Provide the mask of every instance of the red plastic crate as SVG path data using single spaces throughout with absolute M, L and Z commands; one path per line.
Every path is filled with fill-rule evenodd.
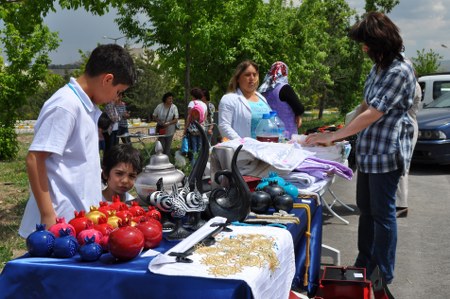
M 371 299 L 371 281 L 366 279 L 366 273 L 364 268 L 348 267 L 325 267 L 322 278 L 320 282 L 320 296 L 324 299 Z

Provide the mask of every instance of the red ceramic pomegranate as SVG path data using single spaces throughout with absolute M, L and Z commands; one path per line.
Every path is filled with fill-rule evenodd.
M 145 214 L 145 212 L 144 208 L 141 207 L 137 201 L 132 201 L 132 204 L 130 208 L 129 206 L 129 210 L 133 216 L 141 216 Z
M 109 236 L 108 243 L 109 250 L 112 256 L 121 261 L 127 261 L 132 259 L 139 255 L 142 251 L 144 247 L 144 235 L 138 228 L 128 225 L 128 223 L 120 223 L 118 228 L 112 231 Z
M 130 221 L 133 216 L 133 214 L 127 209 L 119 208 L 122 209 L 118 211 L 117 210 L 115 215 L 120 218 L 123 222 L 127 222 L 129 219 Z
M 65 230 L 70 229 L 70 235 L 73 235 L 71 236 L 76 237 L 76 231 L 73 225 L 66 223 L 65 218 L 63 217 L 59 218 L 56 218 L 56 223 L 49 227 L 51 228 L 47 229 L 54 234 L 56 238 L 60 237 L 60 231 L 61 229 Z
M 101 212 L 107 216 L 108 216 L 108 212 L 112 209 L 108 202 L 104 201 L 103 201 L 99 203 L 98 211 L 100 211 Z
M 94 229 L 102 233 L 102 235 L 109 235 L 109 233 L 115 228 L 110 224 L 108 223 L 106 218 L 100 218 L 98 224 L 94 225 L 93 226 Z
M 161 214 L 158 210 L 154 209 L 149 209 L 147 213 L 146 214 L 149 218 L 153 218 L 159 221 L 161 220 Z
M 136 228 L 137 228 L 143 233 L 144 237 L 144 249 L 148 249 L 157 247 L 161 241 L 163 235 L 162 231 L 162 227 L 158 226 L 155 222 L 157 221 L 145 221 L 137 224 Z
M 74 228 L 77 236 L 78 233 L 86 228 L 88 222 L 92 222 L 85 216 L 85 211 L 83 210 L 79 211 L 76 211 L 74 212 L 75 216 L 75 218 L 71 219 L 69 222 Z
M 128 207 L 125 203 L 121 201 L 119 196 L 117 195 L 112 197 L 112 203 L 109 205 L 111 209 L 116 211 L 123 210 L 127 210 L 128 208 Z
M 78 243 L 81 245 L 84 245 L 85 243 L 86 238 L 90 238 L 94 237 L 95 239 L 93 240 L 97 243 L 100 243 L 101 238 L 102 240 L 103 235 L 101 232 L 95 229 L 94 228 L 92 223 L 89 223 L 86 229 L 81 231 L 77 236 Z

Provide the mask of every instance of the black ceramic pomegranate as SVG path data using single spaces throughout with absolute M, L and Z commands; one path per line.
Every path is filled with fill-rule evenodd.
M 272 201 L 272 203 L 276 211 L 283 210 L 287 212 L 289 212 L 292 210 L 293 206 L 293 199 L 291 195 L 284 193 L 286 194 L 279 195 L 275 197 Z
M 270 207 L 272 202 L 271 197 L 267 192 L 261 191 L 254 191 L 256 192 L 252 192 L 250 197 L 251 201 L 251 211 L 255 213 L 262 214 L 266 213 Z
M 270 195 L 272 200 L 274 200 L 276 196 L 285 194 L 285 192 L 283 188 L 275 181 L 271 181 L 267 186 L 265 186 L 262 190 Z

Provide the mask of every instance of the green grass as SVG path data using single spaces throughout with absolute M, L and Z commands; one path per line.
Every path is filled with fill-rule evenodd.
M 0 162 L 0 216 L 0 269 L 2 269 L 7 261 L 24 253 L 26 249 L 25 240 L 18 235 L 18 230 L 20 222 L 29 194 L 27 172 L 26 174 L 25 158 L 31 139 L 31 135 L 22 135 L 18 137 L 20 149 L 16 160 L 5 162 Z

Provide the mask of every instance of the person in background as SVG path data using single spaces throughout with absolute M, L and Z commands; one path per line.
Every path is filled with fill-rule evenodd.
M 196 155 L 200 149 L 202 145 L 201 135 L 197 128 L 192 121 L 197 121 L 201 126 L 205 127 L 205 121 L 208 117 L 207 110 L 207 105 L 201 100 L 204 96 L 202 90 L 199 88 L 192 88 L 190 93 L 191 97 L 191 100 L 188 105 L 187 118 L 185 124 L 184 132 L 184 136 L 188 136 L 189 142 L 190 154 L 192 155 L 190 158 L 192 164 L 194 164 L 196 159 Z
M 102 192 L 103 200 L 106 201 L 112 201 L 113 196 L 119 196 L 122 202 L 134 200 L 132 195 L 128 193 L 134 186 L 136 178 L 142 170 L 142 159 L 139 150 L 135 149 L 131 144 L 119 144 L 112 147 L 104 156 L 102 166 L 102 180 L 106 187 Z
M 214 119 L 215 107 L 213 103 L 211 103 L 209 90 L 203 87 L 202 92 L 203 94 L 202 101 L 206 104 L 207 108 L 207 114 L 208 116 L 206 120 L 205 130 L 207 134 L 208 141 L 211 145 L 211 143 L 214 127 Z
M 104 152 L 108 152 L 114 145 L 118 144 L 118 138 L 117 138 L 119 126 L 120 116 L 116 108 L 116 103 L 121 100 L 117 97 L 114 101 L 109 103 L 105 105 L 104 110 L 104 111 L 111 121 L 111 123 L 108 128 L 108 129 L 103 131 L 104 138 L 106 147 Z
M 29 198 L 20 225 L 19 234 L 25 238 L 34 231 L 38 223 L 46 224 L 47 229 L 56 222 L 56 217 L 64 217 L 67 221 L 73 218 L 74 211 L 89 210 L 90 206 L 97 206 L 102 198 L 100 158 L 98 143 L 98 120 L 102 112 L 98 106 L 115 100 L 130 86 L 136 81 L 136 74 L 133 60 L 129 54 L 123 47 L 113 44 L 99 46 L 93 50 L 86 64 L 84 73 L 78 78 L 71 78 L 69 83 L 58 90 L 44 104 L 41 110 L 34 129 L 34 137 L 29 149 L 26 159 L 26 164 L 31 190 Z
M 364 90 L 364 98 L 354 118 L 344 127 L 335 132 L 309 135 L 305 141 L 309 144 L 328 144 L 357 133 L 356 154 L 358 171 L 357 180 L 356 201 L 360 212 L 358 232 L 358 255 L 355 262 L 355 267 L 366 268 L 368 278 L 378 266 L 385 291 L 389 295 L 387 284 L 393 282 L 397 239 L 397 231 L 395 195 L 400 177 L 408 169 L 412 155 L 413 126 L 407 112 L 411 108 L 415 92 L 416 80 L 413 69 L 404 59 L 401 53 L 403 42 L 397 26 L 384 14 L 377 12 L 371 12 L 350 28 L 349 37 L 362 44 L 362 50 L 368 54 L 374 64 L 366 80 Z
M 288 82 L 288 67 L 284 62 L 278 61 L 273 63 L 271 67 L 258 90 L 267 100 L 268 103 L 272 110 L 277 112 L 279 117 L 284 122 L 286 133 L 285 131 L 285 136 L 290 139 L 292 134 L 298 134 L 298 129 L 302 124 L 302 116 L 304 112 L 304 107 L 293 89 Z
M 245 60 L 237 66 L 228 86 L 228 93 L 223 96 L 219 103 L 219 130 L 222 138 L 230 140 L 238 138 L 249 137 L 256 138 L 256 127 L 263 114 L 270 113 L 271 109 L 266 100 L 261 94 L 256 91 L 259 84 L 259 70 L 257 64 L 249 60 Z
M 159 124 L 159 126 L 165 129 L 164 137 L 160 137 L 157 139 L 161 142 L 163 149 L 163 153 L 169 156 L 172 142 L 176 129 L 176 125 L 179 118 L 179 114 L 177 106 L 173 103 L 174 97 L 174 93 L 168 92 L 163 95 L 162 99 L 162 103 L 158 104 L 153 113 L 153 117 L 155 121 Z
M 396 205 L 397 217 L 407 217 L 408 211 L 408 182 L 409 166 L 404 175 L 401 176 L 398 184 L 398 188 L 396 194 Z M 419 83 L 416 81 L 415 89 L 415 93 L 414 97 L 413 104 L 408 111 L 408 115 L 411 119 L 412 124 L 414 129 L 414 133 L 412 141 L 412 149 L 414 150 L 418 137 L 418 129 L 417 114 L 422 97 L 422 90 Z M 405 60 L 412 68 L 413 66 L 412 62 L 409 59 L 405 58 Z M 417 79 L 417 74 L 415 71 L 415 75 Z
M 117 112 L 120 118 L 118 125 L 118 127 L 117 136 L 126 135 L 129 133 L 128 126 L 128 119 L 130 116 L 129 112 L 127 111 L 126 104 L 122 99 L 123 95 L 117 102 L 115 106 Z M 130 138 L 131 137 L 127 136 L 125 137 L 121 137 L 122 143 L 131 143 Z

